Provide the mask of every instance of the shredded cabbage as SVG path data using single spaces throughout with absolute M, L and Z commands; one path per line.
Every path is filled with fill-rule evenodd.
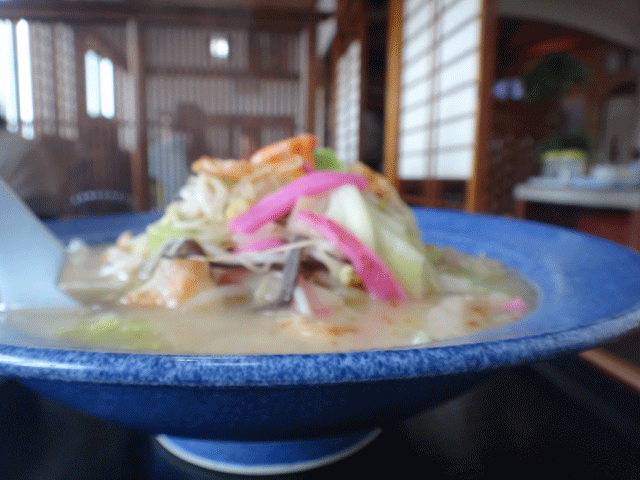
M 170 350 L 170 345 L 161 333 L 155 331 L 147 321 L 135 320 L 125 320 L 112 313 L 108 313 L 95 316 L 77 324 L 72 328 L 58 332 L 57 336 L 64 340 L 72 342 L 111 348 L 120 348 L 130 350 Z
M 334 190 L 331 195 L 328 208 L 325 215 L 347 229 L 366 245 L 378 254 L 400 283 L 415 299 L 424 298 L 428 293 L 442 290 L 442 285 L 425 248 L 413 227 L 413 217 L 408 222 L 406 217 L 394 217 L 387 214 L 356 188 L 348 185 Z

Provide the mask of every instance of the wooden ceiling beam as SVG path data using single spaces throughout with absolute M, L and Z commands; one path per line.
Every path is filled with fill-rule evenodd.
M 99 23 L 122 22 L 133 18 L 142 23 L 194 24 L 225 27 L 258 28 L 272 30 L 298 30 L 329 17 L 329 14 L 295 9 L 237 9 L 153 4 L 142 1 L 110 2 L 65 1 L 61 2 L 54 0 L 9 0 L 0 3 L 0 18 L 38 20 L 53 20 L 69 22 L 92 22 Z

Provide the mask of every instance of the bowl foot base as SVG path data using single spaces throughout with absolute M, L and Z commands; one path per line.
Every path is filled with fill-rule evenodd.
M 210 470 L 243 475 L 267 475 L 293 473 L 308 470 L 326 465 L 350 456 L 371 443 L 380 433 L 381 429 L 377 428 L 370 431 L 334 437 L 306 440 L 259 442 L 241 442 L 191 439 L 159 434 L 156 438 L 159 444 L 175 456 L 191 464 Z

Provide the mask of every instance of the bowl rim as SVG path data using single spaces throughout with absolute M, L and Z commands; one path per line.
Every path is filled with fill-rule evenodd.
M 5 376 L 31 379 L 109 384 L 186 387 L 264 387 L 354 383 L 391 380 L 403 380 L 495 370 L 548 359 L 556 356 L 573 354 L 593 345 L 615 339 L 632 329 L 640 327 L 640 302 L 627 312 L 592 325 L 555 332 L 516 338 L 442 346 L 311 354 L 245 355 L 205 355 L 157 354 L 68 350 L 0 345 L 0 371 Z

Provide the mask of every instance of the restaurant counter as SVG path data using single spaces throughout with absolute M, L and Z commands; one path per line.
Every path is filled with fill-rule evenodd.
M 515 201 L 516 218 L 534 220 L 574 229 L 614 241 L 640 250 L 640 188 L 617 189 L 579 188 L 564 186 L 543 186 L 527 183 L 515 185 L 513 193 Z

